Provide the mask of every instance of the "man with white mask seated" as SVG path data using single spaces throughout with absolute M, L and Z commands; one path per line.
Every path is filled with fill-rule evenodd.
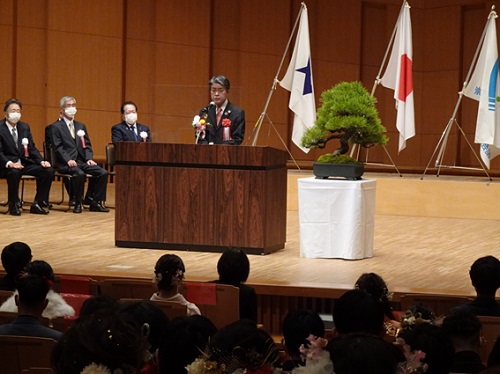
M 137 105 L 131 101 L 125 101 L 121 107 L 121 112 L 123 121 L 113 126 L 111 131 L 112 135 L 112 142 L 114 143 L 123 141 L 142 142 L 151 142 L 150 130 L 149 127 L 142 124 L 137 123 L 138 116 L 137 113 Z
M 90 206 L 89 210 L 95 212 L 110 212 L 105 206 L 108 176 L 108 172 L 97 164 L 93 159 L 93 152 L 92 147 L 86 126 L 82 123 L 74 120 L 75 115 L 77 111 L 75 97 L 65 96 L 60 101 L 60 119 L 50 125 L 51 141 L 56 154 L 56 160 L 53 161 L 58 170 L 63 173 L 71 175 L 71 189 L 75 199 L 74 213 L 82 213 L 82 202 L 84 186 L 86 179 L 86 174 L 93 175 L 89 180 L 88 190 L 86 199 L 89 199 Z

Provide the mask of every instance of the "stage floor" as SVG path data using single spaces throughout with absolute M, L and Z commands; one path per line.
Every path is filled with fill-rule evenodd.
M 486 178 L 428 176 L 422 181 L 419 176 L 399 176 L 395 174 L 365 174 L 365 179 L 377 179 L 377 195 L 374 244 L 374 257 L 355 261 L 336 259 L 301 259 L 299 252 L 299 230 L 297 206 L 297 179 L 312 176 L 309 172 L 290 171 L 288 179 L 287 239 L 285 248 L 266 256 L 250 255 L 251 271 L 248 283 L 329 288 L 350 288 L 362 272 L 376 272 L 384 278 L 393 292 L 424 292 L 472 295 L 474 291 L 468 277 L 468 271 L 474 259 L 487 255 L 500 256 L 500 186 L 498 182 L 487 183 Z M 35 259 L 44 259 L 52 265 L 56 273 L 89 275 L 98 279 L 109 277 L 126 277 L 151 278 L 156 260 L 164 253 L 175 253 L 185 261 L 187 280 L 209 280 L 217 278 L 216 266 L 220 253 L 119 248 L 114 246 L 114 210 L 107 214 L 85 211 L 80 215 L 64 211 L 66 206 L 57 207 L 47 216 L 30 215 L 27 210 L 19 217 L 0 215 L 0 248 L 13 241 L 24 241 L 31 246 Z M 51 194 L 55 200 L 60 195 L 60 182 L 54 182 Z M 27 201 L 33 196 L 34 184 L 28 181 L 25 194 Z M 109 184 L 108 205 L 114 205 L 114 184 Z M 0 200 L 5 200 L 6 184 L 0 191 Z

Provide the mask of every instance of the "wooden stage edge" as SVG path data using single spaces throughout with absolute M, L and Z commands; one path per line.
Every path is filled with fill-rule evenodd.
M 311 171 L 288 171 L 287 234 L 285 248 L 265 256 L 250 255 L 251 271 L 248 283 L 255 286 L 259 294 L 275 295 L 278 288 L 280 294 L 326 297 L 336 297 L 344 290 L 352 287 L 359 275 L 365 272 L 376 272 L 384 278 L 395 295 L 411 292 L 463 295 L 474 295 L 467 272 L 473 261 L 482 256 L 491 255 L 500 256 L 500 182 L 488 182 L 487 178 L 427 175 L 422 181 L 419 175 L 376 174 L 366 173 L 364 179 L 377 179 L 374 257 L 353 261 L 337 259 L 308 259 L 300 257 L 300 248 L 297 203 L 297 179 L 312 177 Z M 84 211 L 81 215 L 63 211 L 67 206 L 56 206 L 48 216 L 30 215 L 26 209 L 20 218 L 0 214 L 1 229 L 0 248 L 13 241 L 26 241 L 33 249 L 34 259 L 48 260 L 57 274 L 87 275 L 98 280 L 122 277 L 144 279 L 151 279 L 156 260 L 165 253 L 176 253 L 186 262 L 186 279 L 204 281 L 217 279 L 216 265 L 220 254 L 211 252 L 175 251 L 162 249 L 120 248 L 115 246 L 114 229 L 114 210 L 107 214 Z M 51 193 L 54 201 L 60 196 L 60 182 L 54 182 Z M 25 195 L 28 201 L 34 194 L 34 184 L 27 181 Z M 114 184 L 108 186 L 108 204 L 114 206 Z M 0 200 L 6 199 L 6 184 L 2 182 Z M 201 224 L 192 230 L 204 230 Z

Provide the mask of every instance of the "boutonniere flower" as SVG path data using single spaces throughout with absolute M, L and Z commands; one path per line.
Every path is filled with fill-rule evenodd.
M 140 136 L 145 143 L 147 140 L 147 138 L 148 136 L 146 131 L 141 131 L 140 134 Z
M 29 157 L 28 147 L 29 141 L 27 138 L 23 138 L 22 140 L 22 144 L 24 149 L 24 153 L 25 157 Z
M 231 120 L 228 118 L 224 118 L 221 123 L 223 127 L 224 132 L 223 133 L 223 141 L 228 141 L 232 140 L 231 134 L 230 132 Z
M 85 133 L 85 131 L 81 129 L 77 131 L 77 135 L 80 139 L 81 140 L 82 148 L 86 148 L 85 137 L 84 139 Z

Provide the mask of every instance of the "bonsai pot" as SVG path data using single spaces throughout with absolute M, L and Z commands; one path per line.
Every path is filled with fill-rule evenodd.
M 313 162 L 313 172 L 317 179 L 327 179 L 330 177 L 342 177 L 346 179 L 355 180 L 361 180 L 364 172 L 364 166 L 362 163 L 350 164 L 345 164 L 325 163 Z

